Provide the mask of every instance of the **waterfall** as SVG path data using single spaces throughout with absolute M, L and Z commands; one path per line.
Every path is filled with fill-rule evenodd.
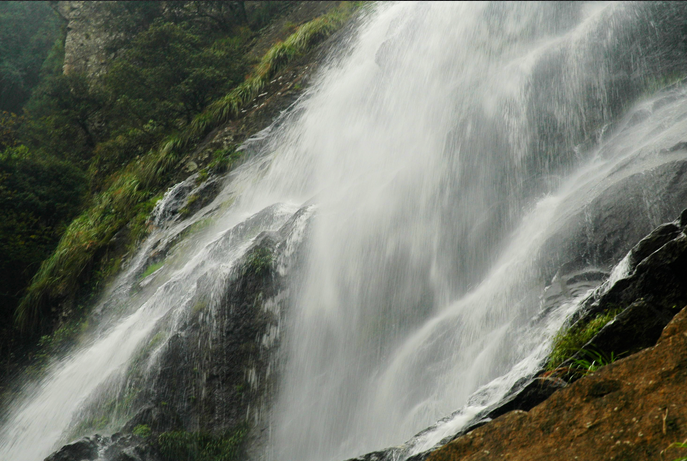
M 521 4 L 423 3 L 383 4 L 361 27 L 351 53 L 328 71 L 305 106 L 304 115 L 289 128 L 282 145 L 295 156 L 310 154 L 319 210 L 310 246 L 309 262 L 292 308 L 288 360 L 273 428 L 273 459 L 342 459 L 400 444 L 434 422 L 467 404 L 465 411 L 413 441 L 406 455 L 427 449 L 461 427 L 473 413 L 502 397 L 518 380 L 537 371 L 547 353 L 548 341 L 596 282 L 566 287 L 569 295 L 546 305 L 544 290 L 560 266 L 578 256 L 584 248 L 551 248 L 551 240 L 565 233 L 566 219 L 579 213 L 605 189 L 633 173 L 670 160 L 636 150 L 643 142 L 667 148 L 680 141 L 679 133 L 646 135 L 670 122 L 658 115 L 640 128 L 631 125 L 620 135 L 610 125 L 662 70 L 653 53 L 666 44 L 648 40 L 640 50 L 636 33 L 646 28 L 651 15 L 667 14 L 643 6 L 619 4 Z M 607 272 L 620 258 L 591 253 L 561 275 Z M 677 214 L 658 217 L 648 205 L 634 219 L 650 218 L 646 230 Z M 616 136 L 598 145 L 604 129 Z M 677 24 L 665 21 L 660 26 L 669 29 Z
M 378 4 L 363 14 L 350 38 L 322 66 L 313 86 L 273 127 L 244 146 L 249 160 L 224 180 L 222 193 L 190 218 L 182 220 L 178 212 L 191 195 L 204 192 L 193 177 L 169 190 L 151 217 L 156 227 L 94 309 L 98 327 L 65 357 L 56 357 L 39 383 L 27 383 L 23 396 L 11 405 L 0 433 L 0 459 L 40 460 L 65 443 L 92 431 L 94 408 L 109 408 L 99 433 L 116 432 L 138 410 L 107 402 L 142 402 L 156 380 L 160 358 L 192 317 L 207 329 L 206 343 L 217 343 L 222 296 L 261 235 L 281 235 L 276 267 L 289 281 L 275 305 L 280 319 L 271 334 L 279 336 L 278 389 L 269 409 L 252 410 L 248 417 L 269 422 L 264 458 L 279 460 L 337 460 L 401 444 L 399 458 L 426 450 L 458 431 L 472 417 L 539 370 L 548 353 L 551 338 L 593 290 L 603 289 L 604 280 L 623 278 L 622 265 L 612 270 L 637 240 L 661 222 L 673 219 L 686 202 L 667 180 L 687 158 L 682 137 L 687 130 L 687 93 L 679 83 L 667 87 L 685 68 L 679 35 L 687 12 L 680 4 L 636 4 L 403 2 Z M 141 277 L 156 262 L 161 268 Z

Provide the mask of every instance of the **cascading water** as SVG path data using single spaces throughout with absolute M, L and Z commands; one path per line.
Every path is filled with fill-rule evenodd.
M 469 408 L 448 422 L 420 436 L 402 452 L 408 455 L 428 448 L 459 429 L 475 412 L 502 397 L 518 380 L 537 371 L 547 352 L 547 342 L 584 296 L 619 257 L 589 253 L 564 275 L 587 271 L 586 283 L 566 288 L 569 295 L 542 316 L 544 289 L 561 265 L 576 258 L 562 248 L 549 249 L 545 244 L 564 229 L 564 219 L 581 211 L 598 194 L 630 172 L 642 171 L 637 144 L 621 142 L 638 128 L 629 129 L 604 150 L 593 148 L 606 123 L 613 121 L 650 80 L 664 71 L 672 51 L 663 38 L 678 23 L 663 19 L 669 12 L 635 4 L 403 4 L 384 5 L 362 26 L 351 54 L 327 74 L 282 142 L 292 157 L 311 154 L 320 210 L 310 246 L 309 265 L 291 311 L 293 322 L 284 382 L 274 422 L 273 459 L 342 459 L 398 444 L 463 405 L 478 388 L 502 376 L 470 399 Z M 646 231 L 676 213 L 659 216 L 648 206 L 638 211 Z M 645 141 L 666 148 L 680 141 L 677 131 L 671 136 L 655 133 Z M 661 117 L 651 129 L 670 123 Z M 649 28 L 654 38 L 640 40 Z M 653 18 L 663 29 L 649 25 Z
M 463 409 L 415 437 L 393 456 L 399 458 L 425 450 L 458 431 L 473 415 L 501 398 L 519 382 L 539 370 L 552 336 L 635 242 L 656 225 L 675 216 L 682 202 L 669 187 L 649 180 L 687 158 L 678 145 L 687 129 L 687 96 L 680 86 L 649 96 L 668 76 L 685 71 L 676 37 L 687 14 L 679 4 L 604 4 L 382 3 L 364 17 L 345 54 L 330 61 L 308 95 L 259 144 L 258 152 L 228 179 L 222 194 L 188 220 L 179 220 L 178 211 L 195 188 L 194 177 L 170 191 L 155 211 L 156 229 L 95 310 L 100 325 L 77 350 L 51 364 L 44 381 L 26 388 L 26 396 L 11 407 L 0 435 L 0 459 L 40 460 L 61 444 L 92 430 L 93 408 L 106 408 L 111 415 L 100 431 L 116 431 L 136 410 L 107 405 L 116 394 L 121 402 L 138 402 L 132 390 L 155 384 L 156 362 L 191 316 L 200 316 L 211 343 L 220 341 L 215 334 L 223 294 L 260 231 L 281 232 L 285 243 L 274 264 L 289 277 L 286 324 L 270 334 L 283 337 L 279 398 L 268 416 L 255 409 L 247 417 L 271 420 L 265 458 L 289 460 L 341 459 L 399 444 L 454 411 Z M 619 230 L 618 244 L 597 244 L 599 235 L 610 229 L 597 224 L 604 198 L 617 185 L 633 192 L 614 196 L 634 220 L 633 228 Z M 141 281 L 140 276 L 158 254 L 165 254 L 164 266 Z M 293 268 L 293 254 L 303 251 L 303 267 Z M 611 277 L 623 277 L 621 267 Z

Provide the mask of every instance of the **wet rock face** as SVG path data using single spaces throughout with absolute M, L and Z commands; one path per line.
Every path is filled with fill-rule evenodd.
M 159 431 L 180 428 L 187 430 L 203 430 L 214 433 L 220 433 L 233 427 L 245 420 L 248 407 L 268 389 L 265 376 L 269 358 L 260 346 L 260 340 L 271 327 L 278 325 L 279 320 L 263 307 L 264 302 L 276 296 L 284 281 L 272 270 L 271 259 L 278 242 L 276 236 L 265 233 L 258 240 L 239 270 L 237 279 L 229 281 L 218 311 L 212 320 L 215 334 L 208 330 L 205 300 L 199 300 L 186 325 L 170 340 L 159 365 L 159 373 L 147 388 L 156 390 L 151 399 L 160 414 L 166 417 L 151 421 L 153 429 Z
M 679 308 L 687 304 L 687 286 L 684 282 L 687 278 L 687 235 L 678 227 L 678 223 L 669 223 L 658 228 L 633 248 L 629 255 L 630 272 L 627 278 L 621 279 L 599 299 L 592 302 L 581 320 L 597 314 L 620 308 L 622 310 L 611 323 L 607 324 L 585 347 L 616 355 L 623 354 L 630 354 L 655 344 L 664 328 L 677 312 Z
M 57 452 L 49 456 L 45 461 L 77 461 L 87 460 L 89 461 L 97 459 L 98 455 L 99 442 L 97 439 L 85 438 L 63 447 Z
M 280 343 L 280 325 L 286 312 L 284 304 L 288 301 L 287 279 L 291 268 L 301 264 L 300 238 L 293 236 L 303 229 L 295 223 L 309 220 L 310 207 L 306 207 L 298 212 L 276 232 L 263 232 L 256 236 L 251 246 L 229 274 L 215 277 L 211 273 L 199 280 L 198 297 L 186 316 L 175 320 L 181 322 L 164 347 L 160 348 L 152 370 L 148 367 L 145 374 L 135 367 L 126 383 L 126 388 L 133 391 L 128 405 L 139 409 L 122 428 L 122 433 L 107 437 L 95 435 L 66 446 L 51 456 L 50 461 L 147 461 L 170 460 L 168 455 L 162 456 L 161 434 L 179 433 L 191 436 L 199 434 L 218 442 L 242 430 L 247 435 L 239 448 L 240 453 L 255 451 L 267 440 L 267 410 L 275 393 L 278 374 L 276 352 Z M 144 427 L 147 438 L 138 437 Z M 212 293 L 220 299 L 207 299 Z M 142 354 L 141 363 L 149 363 Z
M 587 205 L 583 211 L 568 218 L 558 234 L 550 238 L 546 244 L 542 253 L 548 260 L 546 264 L 549 280 L 558 272 L 563 275 L 591 266 L 607 270 L 618 261 L 638 242 L 660 224 L 674 219 L 687 205 L 687 161 L 682 160 L 663 164 L 646 173 L 632 175 L 611 186 Z M 661 239 L 676 231 L 672 225 L 660 231 L 661 236 L 655 244 L 662 245 Z M 643 256 L 649 255 L 654 244 L 648 244 Z
M 115 434 L 110 437 L 102 437 L 97 435 L 90 437 L 86 437 L 74 443 L 67 445 L 57 452 L 48 457 L 45 461 L 158 461 L 162 460 L 155 449 L 147 444 L 146 440 L 132 435 Z
M 687 439 L 687 393 L 684 386 L 687 381 L 687 309 L 683 309 L 664 330 L 657 345 L 607 366 L 554 394 L 546 401 L 528 412 L 514 411 L 506 414 L 488 424 L 460 437 L 431 454 L 427 459 L 435 461 L 480 460 L 496 459 L 529 460 L 575 459 L 584 460 L 621 460 L 626 459 L 639 460 L 674 459 L 687 455 L 687 450 L 670 445 Z

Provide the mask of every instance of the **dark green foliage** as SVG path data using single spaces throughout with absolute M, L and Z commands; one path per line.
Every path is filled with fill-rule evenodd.
M 158 448 L 164 461 L 233 461 L 241 458 L 243 445 L 248 429 L 247 424 L 242 424 L 233 430 L 220 437 L 215 437 L 205 433 L 197 432 L 173 431 L 160 434 L 158 438 Z
M 6 149 L 0 156 L 0 304 L 3 309 L 2 318 L 9 321 L 13 310 L 32 276 L 38 269 L 42 260 L 46 258 L 54 248 L 67 223 L 77 214 L 85 193 L 85 178 L 79 170 L 69 163 L 49 158 L 44 158 L 33 155 L 25 146 Z
M 139 33 L 144 31 L 152 24 L 154 20 L 161 17 L 166 5 L 158 1 L 118 1 L 104 4 L 104 8 L 108 14 L 108 19 L 104 25 L 107 31 L 116 37 L 110 45 L 111 51 L 117 51 L 127 46 L 129 37 L 135 36 Z M 165 2 L 174 9 L 174 5 L 179 2 Z
M 245 70 L 242 61 L 240 38 L 224 38 L 208 43 L 203 36 L 170 22 L 155 21 L 148 30 L 139 35 L 124 54 L 115 61 L 105 80 L 107 87 L 116 98 L 114 115 L 126 126 L 140 127 L 153 120 L 172 129 L 180 123 L 187 123 L 211 101 L 241 81 Z
M 15 115 L 17 114 L 6 112 L 0 112 L 0 152 L 3 152 L 6 148 L 18 146 L 20 142 L 18 138 L 18 130 L 21 126 L 25 118 Z
M 100 126 L 101 112 L 106 104 L 106 94 L 96 86 L 89 85 L 87 77 L 82 74 L 72 74 L 66 75 L 58 74 L 46 78 L 36 90 L 27 107 L 30 118 L 23 131 L 24 139 L 31 147 L 43 149 L 55 157 L 70 161 L 82 168 L 86 168 L 96 143 L 104 137 L 104 129 Z
M 266 273 L 271 266 L 273 257 L 271 251 L 266 248 L 257 248 L 252 251 L 248 257 L 246 269 L 248 273 L 260 276 Z
M 257 30 L 267 25 L 272 18 L 282 12 L 287 7 L 289 2 L 277 1 L 263 1 L 261 2 L 255 2 L 256 6 L 251 10 L 246 19 L 251 29 Z M 235 2 L 238 3 L 245 3 L 243 2 Z
M 263 57 L 254 70 L 252 75 L 226 95 L 210 104 L 203 112 L 194 117 L 193 121 L 185 128 L 181 134 L 168 140 L 162 149 L 166 152 L 177 151 L 199 140 L 213 129 L 222 124 L 239 116 L 241 110 L 257 97 L 265 88 L 271 79 L 289 63 L 303 56 L 328 37 L 348 20 L 358 6 L 350 2 L 345 2 L 325 15 L 319 17 L 301 26 L 283 42 L 276 43 Z
M 66 162 L 34 155 L 24 146 L 6 147 L 0 155 L 0 340 L 0 355 L 4 359 L 22 344 L 22 339 L 14 327 L 14 314 L 27 286 L 45 258 L 51 254 L 68 222 L 78 213 L 85 193 L 85 178 L 77 168 Z M 41 347 L 42 351 L 54 352 L 54 345 L 62 346 L 65 331 L 61 329 L 49 347 Z M 7 373 L 0 369 L 0 377 Z
M 149 438 L 152 432 L 149 426 L 144 424 L 140 424 L 142 425 L 138 425 L 133 429 L 132 433 L 137 436 L 143 438 Z
M 23 106 L 28 99 L 32 90 L 39 83 L 42 66 L 60 32 L 61 22 L 59 16 L 53 11 L 48 2 L 0 2 L 0 111 L 6 111 L 20 113 Z
M 163 139 L 187 124 L 213 100 L 222 95 L 242 81 L 246 68 L 243 52 L 244 36 L 221 34 L 215 29 L 202 29 L 193 19 L 192 11 L 185 9 L 186 21 L 169 21 L 161 16 L 151 19 L 155 6 L 145 7 L 144 2 L 139 2 L 137 7 L 116 3 L 111 8 L 124 9 L 149 27 L 139 33 L 119 55 L 102 81 L 108 100 L 107 105 L 101 105 L 101 112 L 107 122 L 105 131 L 107 135 L 94 149 L 90 168 L 96 187 L 102 188 L 101 180 L 120 169 L 134 158 L 142 156 L 159 144 Z M 175 3 L 165 12 L 170 15 L 180 7 Z

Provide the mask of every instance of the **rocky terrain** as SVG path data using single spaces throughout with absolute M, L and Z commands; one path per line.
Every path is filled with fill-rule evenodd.
M 681 445 L 687 438 L 687 393 L 685 389 L 687 374 L 687 309 L 683 308 L 664 329 L 656 345 L 590 373 L 567 387 L 556 392 L 547 400 L 528 411 L 517 410 L 508 413 L 456 439 L 426 458 L 433 461 L 482 460 L 506 459 L 513 460 L 669 460 L 682 459 L 687 453 L 687 449 Z

